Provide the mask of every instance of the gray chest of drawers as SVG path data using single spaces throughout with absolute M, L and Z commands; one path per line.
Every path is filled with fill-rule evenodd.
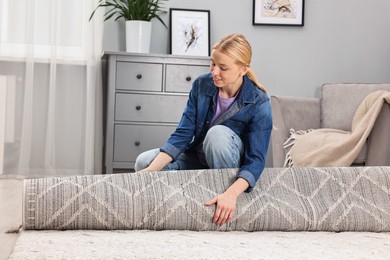
M 156 54 L 142 54 L 115 52 L 105 52 L 103 56 L 104 80 L 104 110 L 105 114 L 104 149 L 105 173 L 112 173 L 117 169 L 133 169 L 136 157 L 142 152 L 151 149 L 161 147 L 176 127 L 182 115 L 193 80 L 201 74 L 209 71 L 209 65 L 210 61 L 208 57 L 191 57 Z

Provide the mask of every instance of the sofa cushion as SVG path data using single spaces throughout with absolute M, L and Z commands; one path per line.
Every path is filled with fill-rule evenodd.
M 363 146 L 357 157 L 352 164 L 353 165 L 358 166 L 365 165 L 367 157 L 367 141 Z
M 350 131 L 353 117 L 357 108 L 363 99 L 370 93 L 382 89 L 390 91 L 390 84 L 354 84 L 350 83 L 334 84 L 328 84 L 323 85 L 321 88 L 321 98 L 320 102 L 321 110 L 321 128 L 329 128 L 338 129 L 346 131 Z

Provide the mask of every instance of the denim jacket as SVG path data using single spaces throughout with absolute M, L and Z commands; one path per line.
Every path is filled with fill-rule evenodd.
M 244 145 L 244 156 L 237 177 L 245 179 L 249 185 L 247 192 L 252 190 L 260 176 L 265 166 L 265 162 L 272 128 L 272 116 L 269 97 L 259 88 L 245 75 L 242 87 L 238 94 L 236 99 L 228 111 L 215 121 L 213 125 L 218 124 L 226 126 L 236 133 L 241 139 Z M 198 146 L 204 139 L 207 131 L 211 127 L 210 122 L 215 112 L 216 108 L 218 91 L 214 84 L 211 72 L 200 76 L 194 81 L 190 92 L 188 101 L 180 122 L 176 130 L 170 137 L 165 145 L 160 148 L 160 151 L 165 152 L 175 160 L 181 153 L 190 151 Z

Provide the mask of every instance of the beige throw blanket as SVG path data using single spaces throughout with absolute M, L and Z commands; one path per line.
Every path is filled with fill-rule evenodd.
M 292 146 L 286 157 L 285 167 L 335 167 L 350 166 L 357 157 L 372 129 L 384 102 L 390 103 L 390 91 L 380 90 L 369 94 L 360 104 L 355 113 L 352 123 L 351 132 L 328 128 L 305 131 L 300 131 L 296 133 L 292 130 L 292 136 L 285 142 L 285 147 Z

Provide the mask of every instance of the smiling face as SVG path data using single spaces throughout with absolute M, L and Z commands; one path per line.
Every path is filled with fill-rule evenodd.
M 224 95 L 229 97 L 234 96 L 240 88 L 243 81 L 243 77 L 247 71 L 247 67 L 239 64 L 232 58 L 215 49 L 211 52 L 211 59 L 210 70 L 212 74 L 215 86 L 220 87 L 220 93 Z

